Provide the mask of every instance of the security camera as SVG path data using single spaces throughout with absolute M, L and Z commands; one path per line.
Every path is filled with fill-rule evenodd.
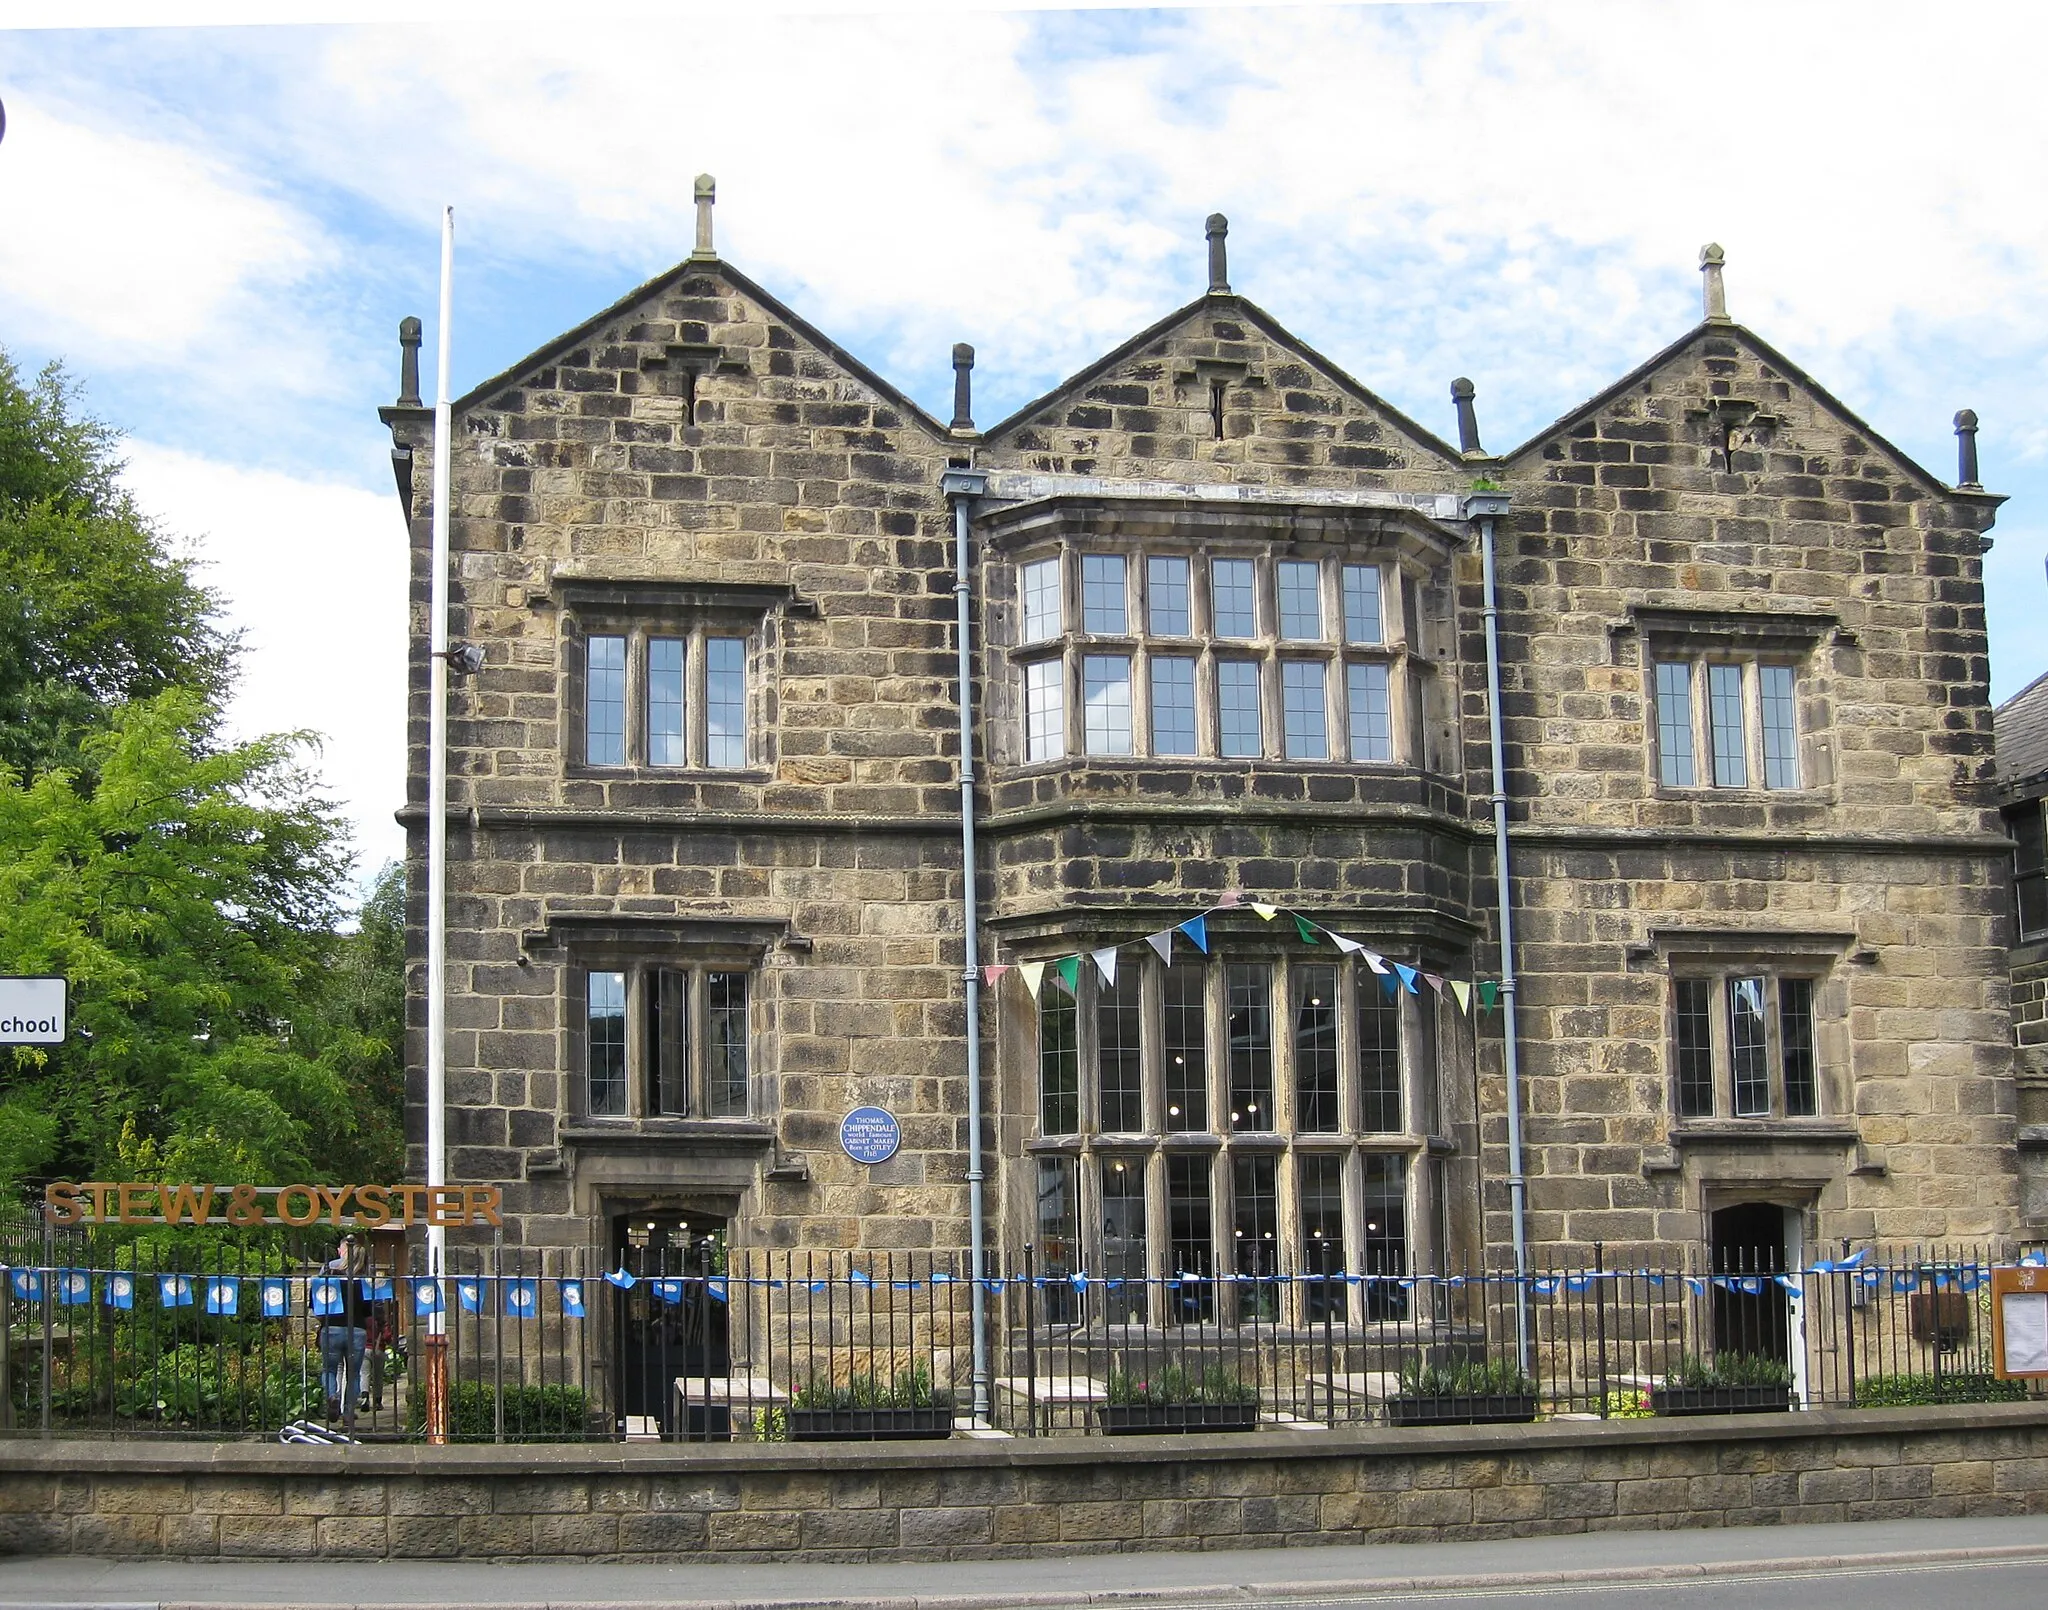
M 460 677 L 472 676 L 480 672 L 485 663 L 485 653 L 481 646 L 473 643 L 464 643 L 452 647 L 444 653 L 450 674 Z

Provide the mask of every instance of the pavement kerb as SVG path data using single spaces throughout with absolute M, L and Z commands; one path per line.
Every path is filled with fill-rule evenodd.
M 1638 1584 L 1811 1572 L 1877 1572 L 1917 1567 L 2048 1562 L 2048 1545 L 1829 1554 L 1767 1559 L 1674 1562 L 1632 1566 L 1511 1572 L 1380 1576 L 1256 1584 L 1217 1584 L 1079 1592 L 717 1598 L 554 1599 L 531 1601 L 434 1601 L 434 1610 L 685 1610 L 1012 1610 L 1160 1604 L 1225 1606 L 1287 1600 L 1303 1603 L 1343 1600 L 1383 1594 Z M 411 1610 L 392 1601 L 196 1599 L 129 1601 L 65 1599 L 44 1601 L 6 1601 L 5 1610 Z

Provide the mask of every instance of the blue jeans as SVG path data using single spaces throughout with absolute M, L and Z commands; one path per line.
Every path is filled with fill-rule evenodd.
M 322 1331 L 323 1380 L 327 1401 L 340 1404 L 343 1420 L 352 1423 L 356 1411 L 360 1374 L 366 1348 L 366 1330 L 362 1327 L 346 1327 L 330 1325 Z

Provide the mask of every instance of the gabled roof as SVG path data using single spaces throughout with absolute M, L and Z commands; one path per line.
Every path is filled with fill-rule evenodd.
M 936 437 L 947 439 L 947 429 L 915 402 L 754 281 L 722 259 L 685 259 L 478 385 L 451 403 L 453 413 L 485 404 L 490 394 L 517 383 L 524 377 L 591 335 L 606 323 L 630 312 L 639 304 L 666 291 L 689 273 L 713 273 L 756 303 Z
M 1704 320 L 1682 336 L 1503 456 L 1502 463 L 1512 463 L 1566 432 L 1573 424 L 1603 409 L 1693 345 L 1711 335 L 1739 340 L 1836 416 L 1840 422 L 1865 437 L 1931 491 L 1945 498 L 1986 503 L 1994 508 L 2006 500 L 2004 495 L 1960 490 L 1939 479 L 1877 431 L 1802 368 L 1742 324 Z
M 2001 786 L 2012 787 L 2048 774 L 2048 674 L 2044 674 L 1993 711 L 1996 777 Z
M 1235 292 L 1210 292 L 1173 311 L 983 433 L 985 441 L 992 443 L 1005 433 L 1028 422 L 1036 413 L 1095 382 L 1163 335 L 1201 312 L 1229 308 L 1273 341 L 1301 357 L 1334 386 L 1388 418 L 1420 445 L 1442 456 L 1451 467 L 1464 463 L 1459 451 L 1393 406 L 1297 337 L 1263 309 Z

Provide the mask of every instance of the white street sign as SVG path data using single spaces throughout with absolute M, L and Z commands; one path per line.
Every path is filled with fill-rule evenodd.
M 67 1031 L 67 981 L 60 977 L 0 977 L 0 1044 L 53 1045 L 65 1042 Z

